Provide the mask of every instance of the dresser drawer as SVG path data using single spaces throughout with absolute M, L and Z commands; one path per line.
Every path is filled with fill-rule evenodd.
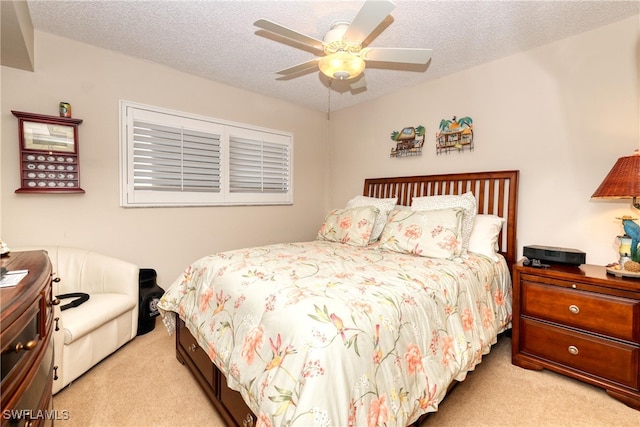
M 2 414 L 2 427 L 20 427 L 24 426 L 35 427 L 49 427 L 53 426 L 53 420 L 44 413 L 43 410 L 53 411 L 52 402 L 52 395 L 49 393 L 42 394 L 42 390 L 51 390 L 53 379 L 51 373 L 53 362 L 53 341 L 49 335 L 42 346 L 40 353 L 34 363 L 34 372 L 30 375 L 26 377 L 21 385 L 25 391 L 19 395 L 15 395 L 18 400 L 9 402 L 7 406 L 12 409 Z
M 17 285 L 0 289 L 0 308 L 1 349 L 0 368 L 1 372 L 0 397 L 3 414 L 0 423 L 2 427 L 27 426 L 40 427 L 53 425 L 51 420 L 36 416 L 48 409 L 52 409 L 53 356 L 54 350 L 51 335 L 51 310 L 47 308 L 51 298 L 51 263 L 45 251 L 36 251 L 14 252 L 0 260 L 0 265 L 8 270 L 27 270 L 28 273 Z
M 239 392 L 229 389 L 225 378 L 220 372 L 221 384 L 221 394 L 220 399 L 234 420 L 242 420 L 244 425 L 255 425 L 256 422 L 252 413 Z
M 581 371 L 637 390 L 640 388 L 639 379 L 639 368 L 638 364 L 640 347 L 598 337 L 563 328 L 529 319 L 521 318 L 520 323 L 520 351 L 553 362 L 563 365 L 573 370 Z
M 178 322 L 178 341 L 180 346 L 184 349 L 186 354 L 196 366 L 208 383 L 213 384 L 214 372 L 213 364 L 212 362 L 206 353 L 199 345 L 186 326 L 183 322 Z
M 640 343 L 640 330 L 637 326 L 640 322 L 640 301 L 621 297 L 612 296 L 523 280 L 521 284 L 521 315 L 524 315 L 555 322 L 636 343 Z
M 3 332 L 2 339 L 3 337 L 0 369 L 1 367 L 2 386 L 3 394 L 7 391 L 9 387 L 15 386 L 21 380 L 16 376 L 33 365 L 33 361 L 41 346 L 40 321 L 39 303 L 31 305 L 16 321 L 7 327 Z

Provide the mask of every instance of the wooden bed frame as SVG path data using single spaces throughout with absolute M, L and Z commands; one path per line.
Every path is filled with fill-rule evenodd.
M 365 179 L 363 195 L 377 198 L 398 197 L 398 204 L 409 206 L 413 197 L 439 195 L 459 195 L 469 191 L 473 193 L 478 203 L 478 213 L 498 215 L 506 219 L 499 241 L 499 251 L 506 259 L 510 269 L 516 261 L 517 254 L 516 243 L 517 201 L 519 171 L 515 170 L 509 171 L 462 173 L 419 176 Z M 227 387 L 225 377 L 211 361 L 204 350 L 199 346 L 182 321 L 176 316 L 176 355 L 179 361 L 186 366 L 199 383 L 224 421 L 230 426 L 254 427 L 255 417 L 245 403 L 239 393 Z
M 517 260 L 516 234 L 517 214 L 517 198 L 519 171 L 515 170 L 507 171 L 445 174 L 436 175 L 365 179 L 363 195 L 372 197 L 381 198 L 398 197 L 398 205 L 411 206 L 412 197 L 442 195 L 459 195 L 471 191 L 476 198 L 478 207 L 478 214 L 491 214 L 503 217 L 506 221 L 498 240 L 500 252 L 505 258 L 510 269 Z

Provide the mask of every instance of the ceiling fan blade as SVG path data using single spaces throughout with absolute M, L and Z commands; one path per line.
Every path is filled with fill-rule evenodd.
M 276 72 L 276 73 L 284 76 L 288 76 L 292 75 L 299 74 L 313 70 L 318 70 L 318 59 L 313 59 L 308 61 Z
M 391 62 L 417 64 L 425 64 L 431 59 L 431 49 L 407 48 L 365 48 L 360 51 L 360 56 L 366 61 L 374 61 Z
M 298 32 L 268 20 L 264 19 L 259 19 L 253 23 L 254 25 L 265 30 L 289 39 L 323 52 L 323 43 L 322 41 Z
M 395 4 L 389 0 L 366 0 L 362 7 L 344 35 L 343 40 L 356 44 L 360 44 L 376 29 L 395 7 Z
M 355 91 L 366 88 L 367 83 L 364 74 L 358 79 L 358 80 L 352 83 L 351 82 L 350 89 L 353 91 Z

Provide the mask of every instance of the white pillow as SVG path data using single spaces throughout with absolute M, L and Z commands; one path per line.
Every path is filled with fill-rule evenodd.
M 461 208 L 451 208 L 447 209 L 426 211 L 394 210 L 389 215 L 389 219 L 380 238 L 380 248 L 397 252 L 429 257 L 450 259 L 459 256 L 461 251 L 461 238 L 460 233 L 462 216 L 463 212 Z
M 497 239 L 499 234 L 502 229 L 505 219 L 495 215 L 490 215 L 478 214 L 475 218 L 473 227 L 469 242 L 468 251 L 484 255 L 496 261 L 499 259 L 497 252 L 499 248 Z
M 411 207 L 415 211 L 423 211 L 459 207 L 463 209 L 462 228 L 461 232 L 462 236 L 462 252 L 464 253 L 468 250 L 469 240 L 477 211 L 477 203 L 475 197 L 472 192 L 468 192 L 461 195 L 441 195 L 433 196 L 413 197 Z
M 351 208 L 368 206 L 372 206 L 378 208 L 378 215 L 376 218 L 371 235 L 370 243 L 376 242 L 379 238 L 387 221 L 388 215 L 394 208 L 397 202 L 397 197 L 393 198 L 377 198 L 358 195 L 348 201 L 346 207 Z
M 316 240 L 324 240 L 348 244 L 354 246 L 368 246 L 375 219 L 378 213 L 378 209 L 371 206 L 364 206 L 364 207 L 341 209 L 335 209 L 329 212 L 326 217 L 317 234 Z

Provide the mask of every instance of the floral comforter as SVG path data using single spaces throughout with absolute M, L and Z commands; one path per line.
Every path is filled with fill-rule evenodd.
M 344 425 L 409 425 L 424 413 L 436 410 L 452 380 L 463 380 L 495 342 L 497 334 L 509 327 L 511 322 L 511 282 L 506 262 L 472 255 L 452 260 L 434 259 L 381 250 L 374 247 L 357 247 L 325 241 L 314 241 L 258 247 L 215 254 L 193 262 L 166 292 L 159 304 L 170 333 L 174 326 L 166 312 L 177 312 L 196 339 L 227 378 L 229 387 L 239 391 L 258 419 L 256 425 Z

